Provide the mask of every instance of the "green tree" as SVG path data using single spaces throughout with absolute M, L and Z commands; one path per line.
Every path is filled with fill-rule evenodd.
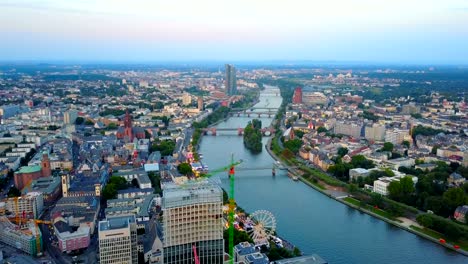
M 177 168 L 179 172 L 180 173 L 184 175 L 189 175 L 187 174 L 192 173 L 192 168 L 190 164 L 188 163 L 180 163 L 177 167 Z
M 388 189 L 389 195 L 390 198 L 397 201 L 401 201 L 401 200 L 403 196 L 402 189 L 401 185 L 399 181 L 391 181 L 389 185 L 387 189 Z
M 243 142 L 245 147 L 255 153 L 258 153 L 262 151 L 262 135 L 260 130 L 261 128 L 261 121 L 256 119 L 253 119 L 250 123 L 249 121 L 247 125 L 244 129 Z
M 117 189 L 115 185 L 116 184 L 109 183 L 104 187 L 102 192 L 103 198 L 107 200 L 111 199 L 115 199 L 117 196 Z
M 123 177 L 119 176 L 111 176 L 109 180 L 109 183 L 114 185 L 115 186 L 117 190 L 122 190 L 127 188 L 128 186 L 127 180 Z
M 113 130 L 117 129 L 117 124 L 116 124 L 112 122 L 107 126 L 108 131 L 109 130 Z
M 381 150 L 384 151 L 392 152 L 394 148 L 394 145 L 390 142 L 385 142 Z
M 297 138 L 302 139 L 303 135 L 304 137 L 304 132 L 301 130 L 294 130 L 294 134 Z
M 77 125 L 80 125 L 84 123 L 84 121 L 85 121 L 83 117 L 77 117 L 75 121 L 76 126 Z
M 317 130 L 318 133 L 326 132 L 325 133 L 328 131 L 326 128 L 322 127 L 318 127 Z
M 295 154 L 297 154 L 303 143 L 302 140 L 298 139 L 292 139 L 294 140 L 289 140 L 284 142 L 284 147 L 288 149 Z
M 346 147 L 342 147 L 338 148 L 337 152 L 338 156 L 342 157 L 346 155 L 349 151 Z
M 455 209 L 455 208 L 466 203 L 466 195 L 463 189 L 461 188 L 450 188 L 450 189 L 446 191 L 443 195 L 443 199 L 444 203 L 448 206 L 449 209 L 452 213 Z
M 402 145 L 406 147 L 407 148 L 411 147 L 410 146 L 410 142 L 406 140 L 405 139 L 402 143 Z

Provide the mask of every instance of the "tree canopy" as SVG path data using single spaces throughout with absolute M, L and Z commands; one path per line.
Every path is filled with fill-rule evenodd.
M 190 164 L 188 163 L 180 163 L 177 167 L 177 168 L 179 172 L 180 173 L 184 175 L 187 175 L 192 172 L 192 168 Z

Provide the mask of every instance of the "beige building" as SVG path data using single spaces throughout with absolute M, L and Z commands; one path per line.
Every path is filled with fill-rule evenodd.
M 134 216 L 121 216 L 117 217 L 109 217 L 104 221 L 99 221 L 99 248 L 100 264 L 113 264 L 117 263 L 122 264 L 134 264 L 138 263 L 137 234 L 137 226 Z
M 385 139 L 385 125 L 379 124 L 373 124 L 371 125 L 367 125 L 365 128 L 365 137 L 367 140 L 382 141 Z
M 360 138 L 361 134 L 362 124 L 355 122 L 341 121 L 337 121 L 335 125 L 334 132 L 335 134 L 339 134 L 351 136 L 355 138 Z
M 36 238 L 38 234 L 41 238 L 41 234 L 32 222 L 29 222 L 21 229 L 16 225 L 12 223 L 4 216 L 0 216 L 0 241 L 10 246 L 18 249 L 30 255 L 35 256 L 41 252 L 42 242 L 40 237 L 38 244 Z
M 28 217 L 39 218 L 40 215 L 43 209 L 43 192 L 30 192 L 20 197 L 16 197 L 8 198 L 5 201 L 6 206 L 6 210 L 12 213 L 21 217 Z M 22 215 L 25 214 L 25 216 Z
M 183 105 L 190 105 L 192 101 L 192 98 L 190 94 L 188 93 L 184 93 L 182 97 L 182 101 Z
M 163 229 L 164 238 L 163 247 L 164 264 L 180 263 L 178 264 L 192 263 L 194 258 L 193 254 L 192 245 L 196 246 L 199 258 L 201 264 L 216 263 L 223 263 L 223 255 L 224 249 L 223 232 L 224 228 L 223 223 L 222 211 L 223 201 L 222 191 L 219 186 L 205 185 L 183 189 L 179 188 L 165 189 L 163 196 Z

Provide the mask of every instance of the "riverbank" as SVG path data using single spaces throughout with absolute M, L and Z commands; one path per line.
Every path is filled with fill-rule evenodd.
M 382 214 L 378 214 L 364 208 L 358 205 L 349 202 L 345 200 L 346 197 L 350 197 L 350 194 L 346 192 L 342 192 L 336 193 L 333 187 L 326 185 L 316 185 L 308 180 L 298 173 L 295 169 L 290 169 L 289 165 L 283 163 L 281 159 L 270 149 L 271 141 L 275 138 L 273 137 L 267 141 L 266 147 L 267 151 L 273 159 L 280 163 L 284 166 L 288 168 L 289 171 L 299 178 L 300 181 L 311 187 L 322 194 L 352 208 L 384 221 L 397 227 L 414 234 L 419 236 L 439 245 L 443 246 L 448 249 L 452 250 L 461 254 L 468 257 L 468 251 L 463 249 L 455 249 L 454 247 L 455 245 L 451 243 L 441 243 L 438 238 L 433 237 L 426 234 L 413 228 L 420 226 L 415 222 L 405 218 L 408 221 L 398 220 L 393 220 L 387 217 Z

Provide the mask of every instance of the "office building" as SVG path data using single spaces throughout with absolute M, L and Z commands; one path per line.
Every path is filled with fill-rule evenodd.
M 237 84 L 236 73 L 236 69 L 233 65 L 227 64 L 225 66 L 225 72 L 226 76 L 225 81 L 226 93 L 229 95 L 236 95 L 237 93 Z
M 117 263 L 122 264 L 134 264 L 138 263 L 137 234 L 137 225 L 134 216 L 121 216 L 117 217 L 109 217 L 104 221 L 99 221 L 99 248 L 100 264 L 113 264 Z
M 164 239 L 163 246 L 163 256 L 165 264 L 188 264 L 193 262 L 194 256 L 192 246 L 195 245 L 199 259 L 201 264 L 208 264 L 223 263 L 223 254 L 224 250 L 222 210 L 223 201 L 222 192 L 219 186 L 205 185 L 184 189 L 179 188 L 165 189 L 163 195 L 163 234 Z
M 42 251 L 42 237 L 39 229 L 37 229 L 34 223 L 30 221 L 25 225 L 21 228 L 14 224 L 9 221 L 9 219 L 4 216 L 0 216 L 0 242 L 22 251 L 30 255 L 35 256 Z M 38 241 L 35 237 L 39 236 Z
M 78 116 L 78 111 L 72 109 L 70 110 L 65 112 L 64 115 L 64 123 L 67 124 L 74 124 Z

